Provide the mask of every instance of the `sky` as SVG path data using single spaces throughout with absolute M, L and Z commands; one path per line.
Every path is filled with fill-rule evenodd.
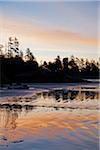
M 92 58 L 97 59 L 98 57 L 98 45 L 99 39 L 98 35 L 99 9 L 99 1 L 51 1 L 45 2 L 47 1 L 37 1 L 39 2 L 34 1 L 24 2 L 4 1 L 0 1 L 0 44 L 5 44 L 10 36 L 15 37 L 15 36 L 19 39 L 20 45 L 20 49 L 26 50 L 26 48 L 30 48 L 33 53 L 37 59 L 38 61 L 44 60 L 49 61 L 54 59 L 58 55 L 62 56 L 61 57 L 61 58 L 73 55 L 77 57 L 80 57 L 92 59 Z

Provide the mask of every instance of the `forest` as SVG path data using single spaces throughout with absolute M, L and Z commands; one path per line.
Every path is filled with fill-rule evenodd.
M 70 58 L 65 56 L 65 58 L 61 59 L 59 55 L 55 58 L 53 62 L 48 62 L 44 61 L 43 63 L 39 64 L 36 59 L 35 57 L 29 48 L 26 49 L 26 53 L 24 54 L 23 55 L 23 51 L 19 49 L 19 42 L 17 38 L 16 37 L 14 38 L 10 37 L 8 41 L 6 49 L 1 43 L 0 48 L 0 83 L 1 85 L 7 83 L 41 83 L 43 82 L 50 83 L 48 82 L 53 83 L 59 82 L 57 83 L 64 82 L 62 83 L 73 82 L 84 82 L 84 79 L 90 79 L 99 78 L 99 73 L 100 69 L 99 60 L 95 61 L 96 60 L 91 60 L 80 58 L 79 58 L 72 56 Z

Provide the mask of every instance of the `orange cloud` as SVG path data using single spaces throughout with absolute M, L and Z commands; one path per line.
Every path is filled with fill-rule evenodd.
M 42 26 L 38 24 L 38 26 L 36 23 L 32 24 L 33 23 L 23 21 L 19 21 L 11 20 L 5 17 L 3 18 L 2 18 L 0 23 L 0 27 L 3 33 L 4 32 L 5 32 L 4 37 L 7 33 L 9 35 L 20 36 L 23 41 L 25 42 L 30 41 L 36 44 L 51 45 L 56 45 L 57 48 L 57 45 L 61 47 L 61 46 L 67 48 L 68 45 L 79 45 L 88 46 L 97 47 L 97 39 L 93 38 L 90 38 L 84 37 L 78 33 L 74 33 L 72 32 L 66 31 L 62 29 L 57 28 L 57 29 L 54 27 L 46 27 L 42 25 Z

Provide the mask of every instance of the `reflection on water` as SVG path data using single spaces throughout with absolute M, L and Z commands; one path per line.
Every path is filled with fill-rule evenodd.
M 77 100 L 75 99 L 82 101 L 82 100 L 91 99 L 99 99 L 99 91 L 95 91 L 89 90 L 90 91 L 86 90 L 67 90 L 61 89 L 63 90 L 51 90 L 53 91 L 38 93 L 44 97 L 42 98 L 53 97 L 59 102 L 59 100 L 60 98 L 67 101 L 68 100 L 75 100 L 73 99 Z
M 16 119 L 17 119 L 19 114 L 21 110 L 15 110 L 5 109 L 1 109 L 0 112 L 0 127 L 7 128 L 15 129 L 16 127 Z
M 20 143 L 24 143 L 24 141 L 30 141 L 37 142 L 36 143 L 40 141 L 47 140 L 50 142 L 56 141 L 55 142 L 59 141 L 59 143 L 67 145 L 75 144 L 77 150 L 77 146 L 81 148 L 87 148 L 95 150 L 99 149 L 98 148 L 98 120 L 97 111 L 85 111 L 87 110 L 81 111 L 74 111 L 76 110 L 64 112 L 65 111 L 51 111 L 51 110 L 43 112 L 40 108 L 36 108 L 35 107 L 36 111 L 29 109 L 24 108 L 11 110 L 12 109 L 3 109 L 0 109 L 0 149 L 5 148 L 6 146 L 10 147 L 12 143 L 15 144 Z M 53 149 L 57 149 L 57 146 L 59 149 L 59 144 L 55 145 Z M 67 148 L 63 149 L 66 150 L 66 149 Z
M 98 137 L 99 139 L 98 130 L 98 117 L 97 102 L 99 99 L 99 91 L 95 89 L 86 89 L 82 88 L 80 89 L 56 89 L 46 90 L 42 92 L 38 92 L 30 96 L 21 97 L 13 97 L 9 99 L 1 100 L 0 103 L 0 150 L 14 150 L 12 149 L 19 150 L 49 150 L 66 150 L 67 148 L 73 150 L 82 150 L 80 149 L 88 150 L 92 149 L 93 150 L 99 150 L 98 143 Z M 95 102 L 96 99 L 96 104 Z
M 77 108 L 82 109 L 99 109 L 98 101 L 99 99 L 100 94 L 99 91 L 93 90 L 94 89 L 86 90 L 87 89 L 83 90 L 84 89 L 79 90 L 75 89 L 73 90 L 57 89 L 53 89 L 53 90 L 38 92 L 30 96 L 20 97 L 14 97 L 3 100 L 0 101 L 0 108 L 16 109 L 20 109 L 25 108 L 26 110 L 35 108 L 36 107 L 44 107 L 49 108 L 51 107 L 56 109 L 57 111 L 59 108 L 68 109 L 66 108 L 75 109 Z

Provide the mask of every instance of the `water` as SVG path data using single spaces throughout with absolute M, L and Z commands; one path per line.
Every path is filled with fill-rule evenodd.
M 11 150 L 15 149 L 17 150 L 22 149 L 31 150 L 38 149 L 38 150 L 42 149 L 46 150 L 48 149 L 52 150 L 50 149 L 56 150 L 54 149 L 66 150 L 68 147 L 73 150 L 74 149 L 79 149 L 79 150 L 83 149 L 87 149 L 98 150 L 98 121 L 97 112 L 95 111 L 91 111 L 93 112 L 86 110 L 79 111 L 72 110 L 74 111 L 67 110 L 67 112 L 63 111 L 64 110 L 56 111 L 52 109 L 48 111 L 45 110 L 45 112 L 40 109 L 33 111 L 29 109 L 24 109 L 20 110 L 20 109 L 15 110 L 3 109 L 1 110 L 0 111 L 0 149 L 7 149 Z
M 72 84 L 68 85 L 64 84 L 57 84 L 59 85 L 54 84 L 46 85 L 43 84 L 39 87 L 37 83 L 33 89 L 25 90 L 17 90 L 18 93 L 16 97 L 16 90 L 10 90 L 15 92 L 13 95 L 6 92 L 11 93 L 6 90 L 4 90 L 0 102 L 0 150 L 24 150 L 22 149 L 29 150 L 64 150 L 68 149 L 73 150 L 99 150 L 99 146 L 98 123 L 99 122 L 98 117 L 98 111 L 99 107 L 98 103 L 100 94 L 98 84 L 86 84 L 82 85 L 76 84 Z

